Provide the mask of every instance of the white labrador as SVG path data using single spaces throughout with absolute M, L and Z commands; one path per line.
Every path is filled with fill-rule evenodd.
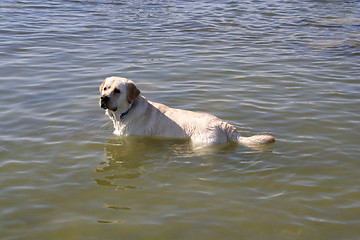
M 162 104 L 149 101 L 139 93 L 140 92 L 133 82 L 125 78 L 117 77 L 109 77 L 104 80 L 99 89 L 100 93 L 100 105 L 113 122 L 115 130 L 114 133 L 118 135 L 137 135 L 156 136 L 174 138 L 190 138 L 194 144 L 206 144 L 223 143 L 229 141 L 234 141 L 247 146 L 255 146 L 273 143 L 276 139 L 269 135 L 257 135 L 250 137 L 242 137 L 237 131 L 235 127 L 210 114 L 200 113 L 184 110 L 171 108 Z

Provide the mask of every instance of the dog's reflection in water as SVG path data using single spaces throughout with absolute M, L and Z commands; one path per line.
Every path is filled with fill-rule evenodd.
M 97 184 L 104 186 L 111 186 L 116 187 L 119 191 L 128 188 L 137 188 L 134 186 L 127 185 L 125 186 L 118 184 L 121 180 L 138 178 L 148 168 L 157 162 L 164 161 L 164 159 L 169 159 L 178 155 L 190 154 L 192 150 L 189 141 L 181 139 L 167 139 L 139 136 L 127 136 L 125 137 L 118 137 L 108 140 L 104 147 L 105 155 L 105 160 L 99 164 L 99 166 L 95 168 L 95 172 L 100 173 L 101 177 L 102 178 L 94 179 Z
M 237 143 L 231 142 L 196 148 L 194 146 L 190 140 L 182 139 L 174 139 L 154 137 L 144 136 L 126 136 L 122 137 L 116 137 L 107 141 L 104 148 L 105 154 L 105 158 L 94 171 L 100 174 L 99 178 L 94 179 L 96 183 L 102 186 L 109 186 L 116 187 L 117 190 L 134 189 L 138 187 L 127 184 L 132 179 L 138 178 L 146 171 L 154 167 L 165 167 L 172 162 L 193 162 L 196 166 L 199 162 L 203 163 L 209 161 L 216 161 L 216 156 L 232 153 L 239 148 L 242 153 L 252 153 L 266 150 L 266 145 L 258 149 L 254 148 L 240 147 Z

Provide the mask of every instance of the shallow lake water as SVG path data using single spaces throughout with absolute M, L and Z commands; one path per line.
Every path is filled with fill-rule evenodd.
M 359 239 L 360 233 L 360 31 L 360 1 L 292 1 L 151 1 L 71 0 L 40 1 L 28 0 L 2 0 L 0 7 L 0 239 L 216 239 Z M 276 136 L 277 142 L 265 150 L 256 150 L 230 143 L 194 150 L 189 141 L 136 136 L 120 137 L 113 135 L 113 126 L 98 104 L 98 87 L 104 78 L 113 75 L 126 77 L 134 81 L 145 97 L 172 107 L 210 113 L 235 125 L 244 136 L 266 133 Z

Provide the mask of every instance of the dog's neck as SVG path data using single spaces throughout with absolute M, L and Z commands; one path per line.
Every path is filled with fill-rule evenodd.
M 140 95 L 132 102 L 133 103 L 126 108 L 119 109 L 115 112 L 108 109 L 105 113 L 109 116 L 113 123 L 114 129 L 114 134 L 119 135 L 126 134 L 130 123 L 135 121 L 141 121 L 142 117 L 142 116 L 148 107 L 149 105 L 147 99 Z
M 128 109 L 124 112 L 121 113 L 119 118 L 122 122 L 124 120 L 126 116 L 130 111 L 133 107 L 134 105 L 135 99 L 130 105 Z
M 117 111 L 113 111 L 108 109 L 106 113 L 111 119 L 114 122 L 114 127 L 116 127 L 115 125 L 121 125 L 125 124 L 125 122 L 126 118 L 131 111 L 131 110 L 135 108 L 137 104 L 137 98 L 124 109 L 123 110 L 119 109 Z

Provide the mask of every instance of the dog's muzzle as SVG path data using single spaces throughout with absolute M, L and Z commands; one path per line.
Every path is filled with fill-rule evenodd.
M 110 98 L 108 96 L 104 96 L 104 95 L 100 97 L 100 107 L 104 109 L 108 109 L 108 105 Z
M 100 107 L 104 109 L 108 109 L 114 111 L 118 110 L 117 109 L 116 107 L 112 108 L 109 107 L 110 98 L 111 97 L 107 96 L 104 95 L 100 97 Z

